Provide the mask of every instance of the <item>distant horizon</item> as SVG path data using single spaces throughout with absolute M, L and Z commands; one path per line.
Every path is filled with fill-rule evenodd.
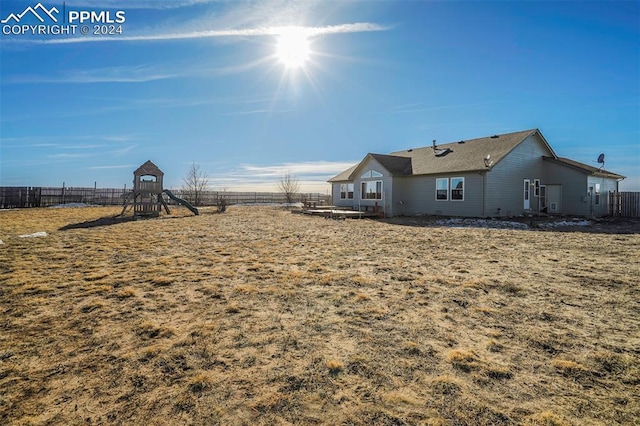
M 386 154 L 412 147 L 429 146 L 434 139 L 442 143 L 538 128 L 558 155 L 595 167 L 599 154 L 606 154 L 605 169 L 627 177 L 620 184 L 620 190 L 640 192 L 640 1 L 471 2 L 325 1 L 246 0 L 231 2 L 212 0 L 111 0 L 99 3 L 80 0 L 55 1 L 3 0 L 0 8 L 0 122 L 0 186 L 44 186 L 117 187 L 132 183 L 132 171 L 148 159 L 164 170 L 167 188 L 179 188 L 191 164 L 197 163 L 209 176 L 213 190 L 276 191 L 279 178 L 287 172 L 295 176 L 304 192 L 329 193 L 327 180 L 362 160 L 369 153 Z
M 215 192 L 263 192 L 272 193 L 281 192 L 278 187 L 280 179 L 286 174 L 290 174 L 293 179 L 297 181 L 301 188 L 300 193 L 308 193 L 331 194 L 331 184 L 326 180 L 359 163 L 361 160 L 350 162 L 328 163 L 329 162 L 293 164 L 270 166 L 257 167 L 250 165 L 241 165 L 237 170 L 243 170 L 246 174 L 241 178 L 235 177 L 239 182 L 234 184 L 234 176 L 210 176 L 208 171 L 202 170 L 207 173 L 207 190 Z M 98 180 L 94 180 L 94 185 L 70 185 L 64 180 L 62 184 L 42 185 L 4 185 L 8 186 L 15 186 L 48 187 L 55 188 L 64 186 L 71 188 L 117 188 L 124 187 L 131 189 L 133 182 L 133 178 L 130 183 L 126 182 L 119 186 L 105 186 L 97 185 Z M 323 170 L 332 169 L 338 170 L 327 176 L 325 180 L 300 180 L 297 174 L 292 172 L 292 168 L 304 176 L 307 171 L 305 167 L 309 169 L 316 169 L 320 166 Z M 184 181 L 167 180 L 165 175 L 165 182 L 172 182 L 171 186 L 164 186 L 167 188 L 176 189 L 184 187 Z M 620 191 L 640 192 L 640 189 L 625 189 L 623 183 L 629 178 L 625 177 L 620 183 Z M 119 170 L 129 168 L 133 177 L 133 171 L 141 165 L 118 166 Z M 199 162 L 185 164 L 185 177 L 191 165 L 202 166 Z M 440 145 L 456 143 L 456 141 L 435 142 Z M 253 182 L 240 183 L 242 180 L 253 177 Z M 430 145 L 414 146 L 410 148 L 417 149 L 432 146 Z M 602 168 L 607 171 L 616 172 L 603 166 Z M 594 160 L 592 166 L 597 167 L 597 160 Z M 558 157 L 571 158 L 559 154 Z M 389 153 L 375 153 L 379 154 L 391 154 Z

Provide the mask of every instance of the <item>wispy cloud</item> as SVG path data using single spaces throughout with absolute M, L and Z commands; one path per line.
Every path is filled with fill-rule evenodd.
M 355 164 L 357 162 L 340 162 L 318 161 L 313 162 L 283 163 L 263 166 L 250 164 L 244 164 L 235 169 L 226 171 L 224 173 L 218 172 L 209 175 L 210 187 L 214 189 L 226 189 L 236 191 L 278 191 L 278 183 L 285 174 L 289 173 L 299 182 L 302 192 L 320 192 L 325 193 L 329 188 L 327 180 Z
M 247 164 L 241 165 L 241 170 L 248 175 L 259 177 L 273 177 L 278 179 L 288 172 L 293 175 L 308 176 L 332 176 L 341 172 L 357 163 L 333 162 L 320 161 L 316 162 L 308 162 L 286 163 L 275 165 L 270 165 L 264 166 Z
M 104 147 L 105 143 L 95 144 L 96 140 L 109 143 L 121 143 L 141 140 L 147 137 L 140 133 L 137 134 L 133 133 L 131 134 L 124 134 L 102 135 L 95 134 L 75 135 L 45 136 L 26 136 L 17 138 L 15 137 L 6 137 L 0 138 L 0 146 L 3 148 L 41 148 L 54 147 L 62 149 L 91 149 L 99 147 Z
M 53 159 L 70 159 L 86 157 L 93 155 L 94 154 L 89 154 L 83 153 L 85 154 L 75 153 L 57 153 L 59 154 L 54 154 L 48 155 L 48 158 Z
M 139 145 L 135 144 L 134 145 L 130 145 L 116 150 L 111 151 L 111 155 L 112 154 L 116 156 L 122 156 L 127 154 L 134 150 L 134 149 Z
M 239 29 L 203 30 L 199 31 L 144 34 L 129 36 L 107 37 L 81 37 L 63 38 L 44 40 L 32 40 L 35 42 L 46 44 L 56 44 L 100 42 L 145 41 L 157 41 L 195 39 L 203 38 L 224 37 L 241 37 L 274 36 L 293 31 L 299 32 L 309 37 L 313 37 L 323 35 L 366 32 L 384 31 L 390 28 L 374 23 L 364 22 L 344 24 L 323 26 L 269 26 Z
M 251 115 L 258 114 L 274 114 L 295 111 L 292 109 L 276 110 L 264 108 L 262 109 L 258 109 L 245 111 L 229 112 L 221 115 L 228 116 Z
M 177 77 L 181 73 L 168 71 L 162 66 L 149 66 L 119 66 L 102 68 L 78 70 L 72 70 L 62 75 L 22 75 L 9 77 L 5 79 L 5 83 L 80 83 L 78 84 L 117 82 L 122 83 L 139 83 L 167 79 Z
M 218 2 L 221 0 L 136 0 L 127 1 L 125 0 L 102 0 L 98 3 L 100 7 L 106 9 L 116 8 L 121 10 L 136 9 L 176 9 L 191 6 L 210 3 Z M 96 0 L 66 0 L 67 6 L 74 7 L 96 7 Z
M 125 164 L 123 165 L 115 165 L 95 166 L 87 167 L 88 170 L 99 170 L 118 169 L 133 169 L 138 166 L 130 164 Z

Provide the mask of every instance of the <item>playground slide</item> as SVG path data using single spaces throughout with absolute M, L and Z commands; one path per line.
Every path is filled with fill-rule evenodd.
M 187 201 L 177 197 L 169 190 L 164 188 L 163 192 L 168 195 L 171 199 L 184 206 L 194 213 L 194 215 L 199 215 L 199 213 L 198 209 L 188 202 Z

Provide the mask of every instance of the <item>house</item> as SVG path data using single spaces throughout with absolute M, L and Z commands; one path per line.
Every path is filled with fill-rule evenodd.
M 360 210 L 378 210 L 388 216 L 423 214 L 468 217 L 492 217 L 542 213 L 587 216 L 602 216 L 608 213 L 607 198 L 609 191 L 617 191 L 623 176 L 565 158 L 558 157 L 540 131 L 534 129 L 511 133 L 440 144 L 394 152 L 387 155 L 369 153 L 357 164 L 329 180 L 332 186 L 333 205 Z

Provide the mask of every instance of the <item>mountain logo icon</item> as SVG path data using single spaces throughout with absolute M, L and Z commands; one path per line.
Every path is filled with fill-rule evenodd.
M 59 10 L 55 7 L 48 9 L 41 4 L 43 3 L 38 3 L 33 7 L 29 6 L 21 13 L 17 14 L 13 13 L 9 14 L 6 18 L 0 21 L 0 23 L 5 24 L 9 23 L 11 20 L 15 23 L 19 23 L 24 16 L 30 13 L 31 14 L 42 23 L 46 22 L 43 16 L 46 16 L 55 23 L 59 22 L 54 14 L 59 13 Z

